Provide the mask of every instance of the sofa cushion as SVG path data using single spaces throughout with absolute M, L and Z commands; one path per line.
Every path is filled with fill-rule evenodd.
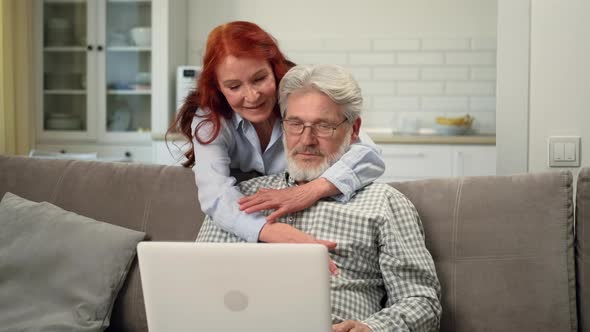
M 21 331 L 43 330 L 62 331 L 68 330 L 85 331 L 102 331 L 108 326 L 113 303 L 135 256 L 137 243 L 145 237 L 144 233 L 98 221 L 65 210 L 46 202 L 36 203 L 7 192 L 0 204 L 0 326 L 8 330 Z
M 33 201 L 46 201 L 67 210 L 101 221 L 146 233 L 146 238 L 155 241 L 194 241 L 200 226 L 205 217 L 199 206 L 197 189 L 195 185 L 194 175 L 191 169 L 178 166 L 174 166 L 70 160 L 40 159 L 16 156 L 0 155 L 0 199 L 7 191 Z M 148 331 L 139 270 L 135 259 L 115 302 L 108 331 L 119 332 L 143 332 Z
M 436 179 L 397 183 L 393 185 L 408 197 L 416 207 L 423 223 L 427 246 L 434 259 L 442 289 L 443 314 L 440 332 L 503 331 L 567 331 L 572 332 L 577 331 L 575 278 L 573 250 L 573 222 L 572 177 L 571 172 L 548 172 L 542 173 L 486 177 L 469 177 L 449 179 Z

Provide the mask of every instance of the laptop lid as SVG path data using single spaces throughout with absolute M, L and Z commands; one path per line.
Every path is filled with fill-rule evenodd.
M 327 332 L 331 330 L 330 283 L 327 248 L 317 244 L 276 244 L 165 242 L 141 242 L 138 246 L 138 256 L 149 332 L 188 331 L 211 331 L 228 332 L 240 331 Z

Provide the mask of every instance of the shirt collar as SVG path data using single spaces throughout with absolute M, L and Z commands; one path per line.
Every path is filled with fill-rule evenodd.
M 232 119 L 234 126 L 234 128 L 237 130 L 241 125 L 243 128 L 243 123 L 246 121 L 236 112 L 232 112 Z
M 293 178 L 289 175 L 288 171 L 285 171 L 284 174 L 284 179 L 287 186 L 288 187 L 297 186 L 297 184 Z
M 247 120 L 240 116 L 237 112 L 232 112 L 232 122 L 235 130 L 237 131 L 241 128 L 242 132 L 246 131 L 247 126 L 252 126 L 252 124 Z M 274 142 L 280 139 L 282 135 L 281 121 L 278 117 L 274 125 L 273 131 L 269 145 L 274 145 Z

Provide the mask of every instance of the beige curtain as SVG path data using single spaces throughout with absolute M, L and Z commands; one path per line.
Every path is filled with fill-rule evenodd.
M 32 19 L 33 15 L 32 0 L 0 0 L 0 154 L 27 154 L 32 147 L 34 140 L 34 116 L 33 109 L 35 93 L 32 82 L 33 48 Z

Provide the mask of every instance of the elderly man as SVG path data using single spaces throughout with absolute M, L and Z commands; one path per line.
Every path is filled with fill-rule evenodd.
M 340 271 L 331 277 L 333 331 L 438 331 L 441 309 L 439 298 L 440 288 L 432 258 L 425 246 L 422 225 L 414 205 L 402 194 L 387 184 L 371 184 L 360 190 L 346 205 L 328 198 L 322 200 L 305 210 L 279 219 L 277 223 L 267 224 L 260 232 L 270 236 L 277 231 L 293 234 L 294 242 L 332 241 L 338 244 L 329 254 Z M 280 103 L 284 133 L 283 140 L 288 160 L 288 169 L 284 173 L 256 178 L 239 184 L 241 190 L 246 196 L 262 190 L 282 189 L 316 179 L 348 149 L 350 143 L 358 139 L 362 98 L 357 82 L 341 67 L 329 65 L 312 66 L 296 66 L 287 73 L 280 83 Z M 207 217 L 196 240 L 202 242 L 237 242 L 238 238 L 217 228 Z

